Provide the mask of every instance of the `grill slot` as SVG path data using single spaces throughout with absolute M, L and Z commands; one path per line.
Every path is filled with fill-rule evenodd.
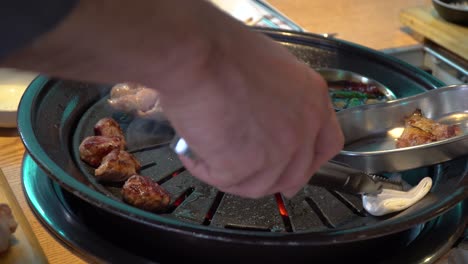
M 335 226 L 331 221 L 327 215 L 313 199 L 309 197 L 306 197 L 305 200 L 309 205 L 310 207 L 317 215 L 323 223 L 326 226 L 330 228 L 335 228 Z
M 205 218 L 202 224 L 206 226 L 210 225 L 213 217 L 218 209 L 219 206 L 224 196 L 224 192 L 222 192 L 218 191 L 215 198 L 214 199 L 211 206 L 207 213 L 206 212 Z M 214 190 L 212 187 L 211 190 Z
M 179 206 L 180 205 L 192 194 L 195 188 L 193 187 L 189 187 L 191 188 L 186 189 L 179 197 L 175 199 L 173 203 L 168 207 L 165 213 L 168 214 L 172 214 Z
M 205 220 L 206 215 L 215 199 L 217 191 L 213 188 L 194 178 L 188 171 L 182 170 L 178 170 L 171 175 L 165 183 L 161 184 L 171 195 L 171 199 L 175 204 L 177 206 L 172 206 L 171 210 L 164 212 L 171 217 L 175 217 L 180 220 L 195 223 L 202 224 Z M 177 176 L 171 176 L 175 174 Z
M 304 192 L 301 191 L 295 196 L 290 199 L 286 199 L 285 204 L 287 210 L 291 221 L 295 231 L 314 230 L 318 230 L 327 229 L 327 227 L 323 224 L 321 220 L 318 216 L 310 207 L 305 200 Z
M 283 221 L 285 228 L 286 231 L 289 232 L 293 232 L 294 230 L 293 226 L 290 219 L 289 214 L 286 208 L 284 200 L 281 194 L 275 194 L 275 198 L 278 206 L 279 213 Z
M 367 214 L 364 208 L 363 208 L 361 199 L 357 197 L 345 194 L 343 194 L 333 190 L 327 190 L 355 214 L 363 217 L 367 216 Z
M 176 170 L 177 171 L 172 172 L 166 176 L 157 181 L 158 184 L 161 185 L 173 178 L 185 171 L 185 168 L 183 167 Z
M 183 173 L 177 174 L 173 173 L 170 175 L 168 180 L 161 184 L 160 185 L 168 191 L 170 195 L 171 199 L 171 201 L 175 201 L 181 196 L 190 188 L 196 189 L 194 187 L 199 185 L 199 181 L 190 175 L 188 171 L 181 172 Z
M 314 186 L 306 186 L 304 189 L 305 196 L 313 200 L 314 202 L 320 210 L 314 211 L 319 214 L 323 213 L 323 215 L 319 217 L 323 220 L 327 218 L 333 227 L 340 226 L 356 219 L 357 215 L 346 205 L 340 200 L 338 199 L 327 190 L 323 188 Z M 311 205 L 310 201 L 307 201 L 309 205 Z
M 127 152 L 132 153 L 132 154 L 140 152 L 149 151 L 156 149 L 157 149 L 168 146 L 170 143 L 170 141 L 166 142 L 160 143 L 158 143 L 147 146 L 140 147 L 135 149 L 128 150 Z
M 156 163 L 156 165 L 146 169 L 140 174 L 152 177 L 152 179 L 158 182 L 174 173 L 179 170 L 183 169 L 183 165 L 181 163 L 178 159 L 177 155 L 172 152 L 168 147 L 163 148 L 154 150 L 136 153 L 133 155 L 139 160 L 141 164 L 145 164 Z
M 151 163 L 143 164 L 141 166 L 140 171 L 143 171 L 156 165 L 158 164 L 155 162 L 149 162 Z

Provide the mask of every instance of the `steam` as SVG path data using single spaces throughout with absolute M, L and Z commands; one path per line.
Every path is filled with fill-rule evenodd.
M 129 146 L 132 146 L 132 148 L 139 148 L 156 144 L 167 142 L 171 140 L 174 136 L 175 132 L 167 119 L 145 119 L 137 117 L 131 120 L 126 129 L 126 135 L 127 141 Z

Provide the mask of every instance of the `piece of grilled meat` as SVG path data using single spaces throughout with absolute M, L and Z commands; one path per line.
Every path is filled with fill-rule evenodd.
M 118 122 L 111 118 L 102 118 L 95 124 L 94 128 L 94 132 L 96 136 L 115 137 L 119 137 L 121 140 L 123 145 L 125 146 L 126 144 L 125 137 L 121 127 L 120 126 Z
M 122 189 L 123 200 L 127 203 L 138 208 L 148 211 L 163 211 L 169 205 L 170 201 L 170 197 L 166 190 L 151 179 L 150 177 L 138 175 L 133 175 L 126 181 Z
M 159 94 L 155 89 L 152 89 L 137 83 L 118 83 L 111 90 L 108 102 L 112 107 L 120 111 L 131 113 L 133 113 L 142 118 L 160 120 L 164 120 L 165 118 L 162 111 Z
M 396 146 L 398 148 L 414 146 L 430 143 L 436 141 L 434 136 L 430 133 L 420 129 L 416 127 L 409 126 L 404 129 L 404 130 L 401 136 L 397 139 Z
M 405 120 L 405 128 L 401 136 L 397 139 L 396 144 L 397 148 L 407 147 L 420 145 L 437 141 L 450 138 L 461 134 L 461 130 L 459 126 L 455 125 L 447 125 L 435 122 L 436 121 L 424 117 L 420 109 L 417 109 L 410 117 Z
M 91 136 L 85 138 L 81 143 L 79 147 L 80 158 L 85 162 L 91 166 L 95 168 L 99 166 L 103 158 L 114 149 L 118 149 L 122 150 L 124 149 L 124 145 L 122 141 L 119 137 L 92 136 Z
M 10 240 L 11 236 L 16 230 L 18 225 L 14 217 L 10 208 L 7 204 L 0 203 L 0 254 L 8 249 L 10 245 Z
M 95 171 L 95 176 L 99 181 L 108 182 L 122 182 L 127 180 L 131 176 L 138 173 L 141 167 L 140 162 L 131 154 L 123 150 L 118 149 L 114 149 L 103 158 L 99 167 Z

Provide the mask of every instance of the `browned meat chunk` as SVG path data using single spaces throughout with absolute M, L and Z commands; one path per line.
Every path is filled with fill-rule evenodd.
M 417 109 L 409 118 L 406 119 L 405 125 L 405 129 L 400 137 L 396 140 L 396 147 L 398 148 L 414 146 L 433 142 L 441 140 L 450 138 L 461 134 L 461 130 L 459 126 L 455 125 L 447 125 L 438 123 L 433 120 L 426 118 L 422 115 L 421 110 Z
M 137 173 L 141 167 L 140 163 L 134 156 L 127 152 L 123 150 L 118 149 L 114 149 L 102 159 L 101 164 L 95 171 L 95 176 L 99 181 L 112 182 L 122 182 L 126 180 L 131 176 Z
M 85 138 L 82 142 L 79 147 L 80 158 L 89 165 L 93 167 L 97 167 L 100 165 L 103 158 L 105 156 L 110 152 L 115 149 L 119 149 L 124 150 L 124 145 L 122 141 L 119 137 L 90 136 Z
M 110 118 L 103 118 L 98 121 L 94 127 L 94 132 L 96 136 L 115 137 L 119 137 L 121 140 L 124 147 L 126 143 L 124 134 L 119 124 L 114 119 Z
M 13 234 L 16 230 L 18 225 L 14 218 L 14 217 L 10 208 L 7 204 L 0 204 L 0 253 L 1 253 L 5 251 L 9 248 L 10 244 L 10 240 L 11 234 Z
M 446 125 L 438 123 L 434 121 L 423 116 L 420 110 L 417 110 L 410 118 L 406 120 L 406 125 L 416 127 L 433 135 L 437 141 L 445 139 L 459 135 L 461 131 L 458 125 Z
M 141 209 L 149 211 L 162 211 L 169 205 L 170 201 L 170 197 L 168 193 L 159 185 L 150 178 L 150 177 L 138 175 L 133 175 L 126 181 L 122 189 L 123 200 L 127 203 Z
M 116 85 L 111 89 L 110 98 L 108 101 L 111 106 L 116 109 L 125 112 L 131 112 L 142 118 L 155 119 L 164 119 L 160 102 L 159 93 L 155 90 L 136 83 L 121 83 Z
M 397 139 L 396 146 L 398 148 L 414 146 L 429 143 L 436 141 L 434 136 L 432 134 L 418 128 L 410 126 L 409 126 L 407 127 L 406 127 L 401 136 Z

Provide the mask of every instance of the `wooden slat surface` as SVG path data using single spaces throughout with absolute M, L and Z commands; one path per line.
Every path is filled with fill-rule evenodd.
M 462 57 L 463 58 L 468 60 L 468 27 L 455 24 L 446 21 L 440 17 L 434 8 L 425 6 L 427 7 L 416 7 L 403 10 L 400 15 L 401 22 L 423 36 L 433 41 L 443 47 Z
M 32 229 L 32 230 L 48 260 L 49 263 L 56 264 L 81 264 L 86 262 L 77 256 L 71 251 L 63 246 L 60 242 L 50 235 L 33 214 L 27 203 L 22 189 L 21 180 L 21 163 L 24 152 L 24 147 L 17 133 L 16 129 L 10 129 L 0 128 L 0 167 L 13 192 L 18 203 Z M 3 263 L 1 259 L 0 258 L 0 263 Z M 30 262 L 22 262 L 25 263 L 32 263 Z
M 7 251 L 0 255 L 0 263 L 9 264 L 35 263 L 40 264 L 48 263 L 46 257 L 30 225 L 15 197 L 3 173 L 0 168 L 0 203 L 6 204 L 11 208 L 13 216 L 18 224 L 18 226 L 12 236 L 10 247 Z

